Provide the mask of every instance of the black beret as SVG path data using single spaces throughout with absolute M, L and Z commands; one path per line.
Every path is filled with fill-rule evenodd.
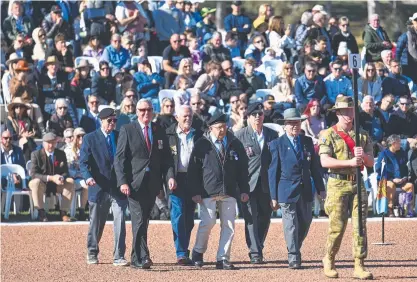
M 116 113 L 114 109 L 110 108 L 105 108 L 101 110 L 98 116 L 101 119 L 105 119 L 112 116 L 116 116 Z
M 218 123 L 225 123 L 227 122 L 227 118 L 225 114 L 219 113 L 211 117 L 209 121 L 207 122 L 208 126 L 211 126 Z
M 263 110 L 263 106 L 262 103 L 258 102 L 254 102 L 256 103 L 252 103 L 248 105 L 247 111 L 247 115 L 251 115 L 253 113 L 257 112 L 261 112 Z

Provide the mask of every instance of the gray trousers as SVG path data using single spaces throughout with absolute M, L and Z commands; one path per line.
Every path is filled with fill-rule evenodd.
M 125 241 L 126 235 L 125 217 L 124 216 L 128 203 L 127 199 L 120 200 L 114 198 L 107 193 L 103 193 L 96 203 L 89 201 L 89 207 L 90 221 L 87 242 L 88 255 L 92 255 L 97 256 L 99 253 L 99 243 L 101 239 L 110 207 L 111 205 L 114 219 L 113 225 L 114 239 L 114 249 L 113 254 L 114 260 L 124 258 L 126 247 Z
M 301 254 L 300 250 L 303 242 L 306 237 L 310 227 L 312 220 L 312 202 L 308 202 L 303 199 L 301 194 L 300 197 L 296 203 L 278 203 L 281 207 L 282 213 L 282 219 L 284 230 L 284 235 L 287 247 L 288 253 L 288 259 L 289 263 L 301 263 Z

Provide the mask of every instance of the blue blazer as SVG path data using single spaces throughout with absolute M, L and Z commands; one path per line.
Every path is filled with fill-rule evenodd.
M 313 201 L 311 177 L 318 192 L 324 191 L 324 185 L 322 177 L 321 166 L 317 155 L 314 150 L 312 138 L 300 135 L 300 140 L 302 151 L 302 160 L 298 161 L 292 144 L 286 134 L 285 134 L 270 143 L 270 149 L 272 156 L 272 160 L 268 170 L 269 186 L 272 200 L 276 200 L 280 203 L 293 203 L 297 202 L 301 194 L 302 194 L 305 201 Z
M 91 178 L 95 179 L 96 185 L 94 186 L 90 186 L 88 190 L 88 200 L 92 202 L 98 202 L 103 191 L 108 193 L 117 198 L 121 198 L 125 197 L 120 191 L 117 186 L 116 176 L 113 163 L 111 162 L 110 155 L 107 149 L 106 140 L 100 128 L 86 135 L 83 140 L 80 153 L 80 169 L 84 180 Z M 113 149 L 115 155 L 118 136 L 118 131 L 113 131 Z
M 20 147 L 12 145 L 12 148 L 13 152 L 11 157 L 12 159 L 12 163 L 15 164 L 22 166 L 25 170 L 26 172 L 26 165 L 22 150 Z M 1 153 L 1 164 L 6 164 L 5 157 L 3 151 Z

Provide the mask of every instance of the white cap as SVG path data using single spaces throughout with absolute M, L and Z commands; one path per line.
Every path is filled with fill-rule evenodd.
M 412 17 L 409 18 L 410 21 L 417 21 L 417 13 L 414 13 Z
M 323 6 L 321 5 L 315 5 L 312 9 L 312 11 L 318 11 L 322 13 L 323 15 L 327 15 L 327 12 L 325 11 Z

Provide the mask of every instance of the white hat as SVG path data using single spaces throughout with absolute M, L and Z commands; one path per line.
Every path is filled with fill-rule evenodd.
M 339 43 L 338 52 L 337 50 L 337 55 L 340 56 L 348 55 L 351 52 L 348 49 L 347 44 L 348 43 L 343 41 Z
M 318 11 L 322 13 L 323 15 L 327 15 L 327 12 L 325 11 L 323 6 L 321 5 L 315 5 L 312 9 L 312 11 Z
M 414 13 L 412 17 L 409 18 L 410 21 L 417 21 L 417 13 Z

